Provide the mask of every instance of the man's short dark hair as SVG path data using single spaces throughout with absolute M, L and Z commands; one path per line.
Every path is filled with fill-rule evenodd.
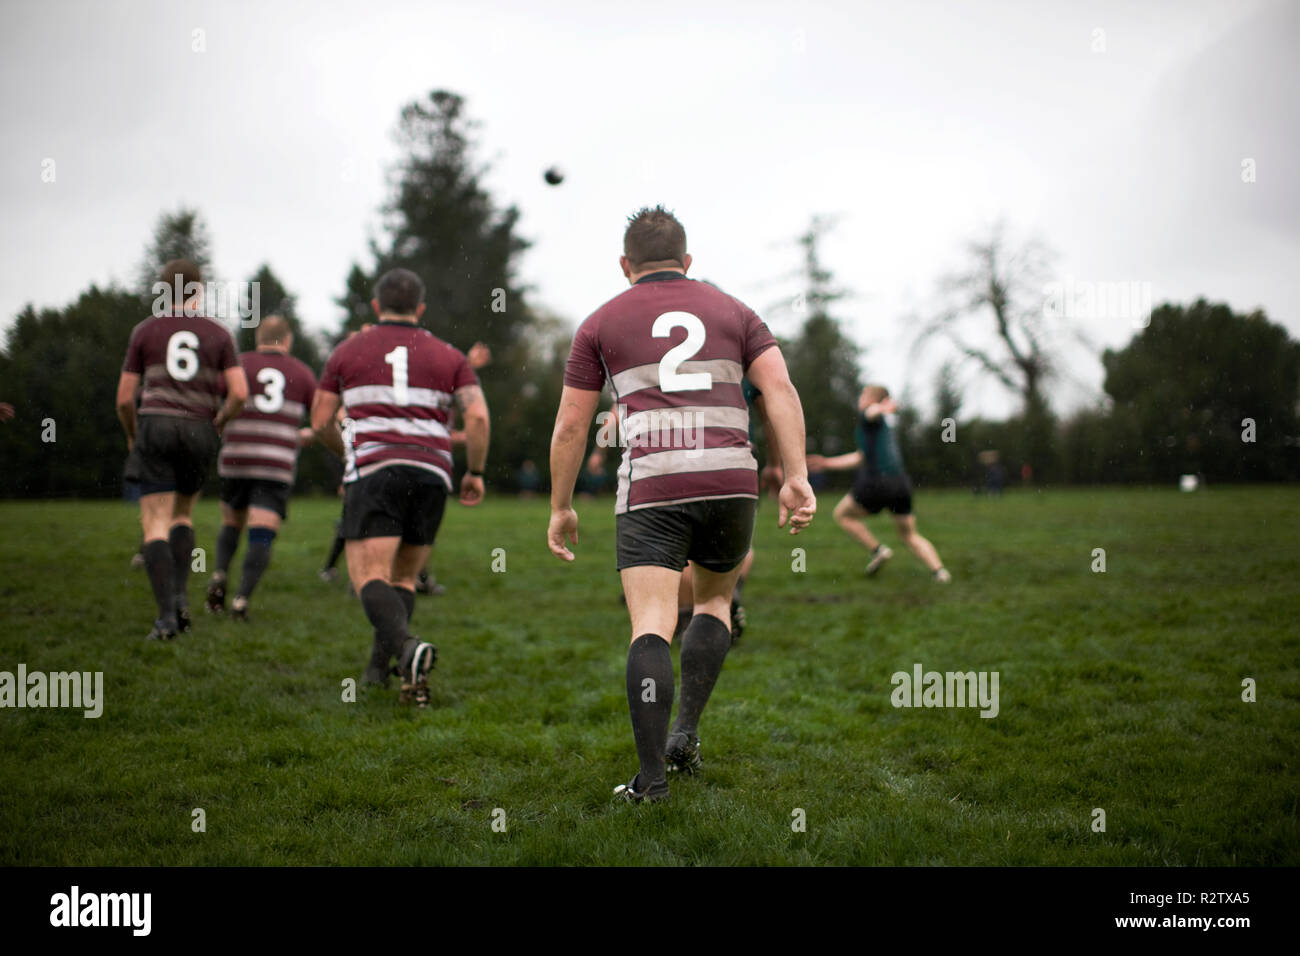
M 381 313 L 409 316 L 414 316 L 424 297 L 424 284 L 414 272 L 401 268 L 395 268 L 385 273 L 376 284 L 374 292 Z
M 160 271 L 160 280 L 172 294 L 173 306 L 179 310 L 185 300 L 185 288 L 192 283 L 202 283 L 200 267 L 190 259 L 180 258 L 168 261 Z
M 646 263 L 675 261 L 681 267 L 685 268 L 686 238 L 684 229 L 673 213 L 658 205 L 652 208 L 643 208 L 630 217 L 624 238 L 624 254 L 634 268 Z

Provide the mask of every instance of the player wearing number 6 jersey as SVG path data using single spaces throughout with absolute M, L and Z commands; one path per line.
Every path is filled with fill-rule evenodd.
M 273 314 L 260 321 L 256 331 L 256 351 L 240 355 L 240 364 L 248 378 L 251 396 L 241 415 L 226 425 L 217 468 L 221 479 L 221 530 L 218 536 L 216 564 L 207 592 L 206 608 L 213 613 L 224 611 L 228 569 L 237 550 L 241 531 L 248 526 L 248 549 L 243 565 L 239 589 L 231 605 L 231 618 L 247 620 L 249 600 L 270 560 L 271 548 L 287 510 L 299 448 L 313 441 L 312 430 L 298 428 L 313 399 L 317 379 L 309 367 L 289 354 L 294 340 L 287 319 Z
M 758 491 L 758 473 L 748 436 L 748 412 L 741 385 L 746 375 L 765 396 L 768 422 L 785 466 L 778 525 L 797 533 L 811 522 L 817 504 L 805 472 L 803 411 L 775 339 L 753 310 L 715 287 L 685 277 L 691 263 L 683 228 L 672 214 L 659 207 L 638 211 L 626 229 L 620 266 L 632 287 L 597 310 L 577 330 L 568 362 L 551 449 L 552 509 L 547 542 L 558 558 L 575 560 L 566 542 L 577 544 L 577 519 L 571 496 L 602 387 L 608 382 L 613 393 L 623 455 L 616 500 L 617 560 L 631 621 L 626 687 L 640 770 L 630 783 L 616 788 L 616 796 L 634 802 L 667 797 L 666 762 L 691 772 L 700 768 L 697 726 L 731 643 L 730 607 L 736 581 L 751 542 Z M 682 693 L 675 724 L 668 729 L 675 689 L 669 646 L 676 622 L 679 580 L 688 560 L 694 564 L 694 613 L 682 636 Z
M 407 269 L 393 269 L 378 280 L 372 305 L 380 320 L 370 329 L 341 343 L 329 357 L 313 401 L 311 421 L 318 438 L 346 460 L 343 526 L 349 575 L 375 633 L 365 681 L 386 684 L 391 658 L 397 657 L 404 701 L 413 696 L 422 708 L 429 697 L 427 678 L 436 654 L 433 645 L 409 636 L 408 624 L 414 607 L 416 580 L 434 541 L 453 482 L 449 416 L 454 401 L 465 420 L 468 471 L 460 482 L 460 503 L 473 506 L 481 500 L 489 431 L 489 415 L 479 384 L 463 353 L 416 325 L 424 310 L 422 281 Z M 349 420 L 346 436 L 341 434 L 334 415 L 342 404 Z
M 247 377 L 237 361 L 233 339 L 223 324 L 202 315 L 202 288 L 199 267 L 187 260 L 173 260 L 164 266 L 160 279 L 173 308 L 138 324 L 132 333 L 118 386 L 115 406 L 127 437 L 129 453 L 125 477 L 139 483 L 145 564 L 159 612 L 149 639 L 170 639 L 190 626 L 186 589 L 194 544 L 192 511 L 226 422 L 239 413 L 248 394 Z M 137 417 L 135 395 L 143 385 Z

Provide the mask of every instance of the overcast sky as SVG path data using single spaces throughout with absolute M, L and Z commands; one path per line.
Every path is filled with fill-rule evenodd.
M 626 215 L 659 201 L 676 210 L 687 229 L 694 276 L 709 279 L 753 305 L 779 333 L 793 333 L 797 237 L 814 213 L 837 217 L 824 245 L 824 262 L 855 295 L 837 308 L 851 336 L 864 346 L 866 374 L 929 403 L 940 347 L 909 360 L 910 316 L 933 304 L 938 277 L 961 264 L 963 243 L 1003 218 L 1014 241 L 1036 236 L 1056 251 L 1056 273 L 1077 282 L 1148 282 L 1156 301 L 1209 297 L 1243 311 L 1259 308 L 1300 336 L 1300 4 L 1286 0 L 1158 0 L 1119 2 L 704 3 L 675 5 L 460 2 L 7 2 L 0 6 L 0 210 L 0 323 L 7 326 L 22 305 L 63 306 L 92 282 L 131 281 L 160 211 L 190 204 L 208 221 L 218 277 L 238 280 L 268 261 L 293 293 L 308 324 L 334 330 L 346 272 L 378 230 L 399 107 L 437 87 L 460 92 L 480 125 L 481 158 L 494 164 L 486 184 L 498 201 L 520 207 L 522 234 L 534 243 L 521 264 L 535 301 L 575 323 L 625 286 L 616 264 Z M 1100 365 L 1076 347 L 1057 405 L 1075 406 L 1100 390 Z M 1131 319 L 1103 316 L 1078 323 L 1099 346 L 1122 345 L 1133 332 Z M 1000 415 L 1014 406 L 998 388 L 969 379 L 968 409 Z M 557 163 L 568 177 L 558 189 L 545 186 L 541 172 Z M 55 160 L 55 182 L 42 182 L 44 160 Z

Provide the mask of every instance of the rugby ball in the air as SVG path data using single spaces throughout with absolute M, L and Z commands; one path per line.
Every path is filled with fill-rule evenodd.
M 547 183 L 552 186 L 556 186 L 562 183 L 564 179 L 564 174 L 556 167 L 552 166 L 544 172 L 544 178 Z

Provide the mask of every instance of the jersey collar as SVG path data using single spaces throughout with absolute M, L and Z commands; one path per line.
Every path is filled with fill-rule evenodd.
M 661 270 L 639 278 L 635 284 L 640 284 L 645 282 L 674 280 L 688 278 L 685 274 L 670 270 Z

